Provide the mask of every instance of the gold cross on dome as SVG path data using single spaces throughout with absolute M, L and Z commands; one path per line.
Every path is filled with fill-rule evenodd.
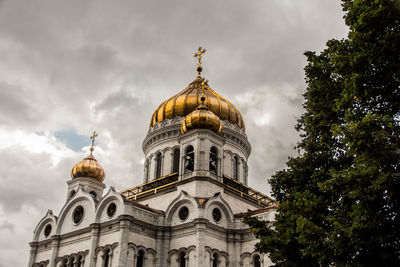
M 91 138 L 92 142 L 90 150 L 91 151 L 90 153 L 91 155 L 94 149 L 94 143 L 95 139 L 98 135 L 95 130 L 92 135 L 91 137 L 90 135 L 90 140 Z
M 94 143 L 95 139 L 98 135 L 96 132 L 95 130 L 90 138 L 92 141 L 92 146 L 94 146 Z
M 206 49 L 204 49 L 200 46 L 198 49 L 198 50 L 194 55 L 194 57 L 198 59 L 199 65 L 203 62 L 201 62 L 202 57 L 202 53 L 203 55 L 206 51 Z

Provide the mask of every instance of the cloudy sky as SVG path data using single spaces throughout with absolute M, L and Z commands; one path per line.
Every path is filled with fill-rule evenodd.
M 196 77 L 194 52 L 200 44 L 207 49 L 203 62 L 203 74 L 212 88 L 235 104 L 244 116 L 248 136 L 253 148 L 249 161 L 249 185 L 263 192 L 269 193 L 267 179 L 276 171 L 284 167 L 287 157 L 294 154 L 293 147 L 298 139 L 298 134 L 293 127 L 302 110 L 302 94 L 305 88 L 303 69 L 306 63 L 303 54 L 305 50 L 321 51 L 328 39 L 345 37 L 347 33 L 339 1 L 325 0 L 232 0 L 228 1 L 212 0 L 193 1 L 183 0 L 158 1 L 108 0 L 84 1 L 0 0 L 0 249 L 0 266 L 26 266 L 34 226 L 50 208 L 57 214 L 65 201 L 66 187 L 72 166 L 88 154 L 89 136 L 95 129 L 99 134 L 95 155 L 105 170 L 107 187 L 112 185 L 121 190 L 141 183 L 143 173 L 141 144 L 146 134 L 152 113 L 162 101 L 185 88 Z

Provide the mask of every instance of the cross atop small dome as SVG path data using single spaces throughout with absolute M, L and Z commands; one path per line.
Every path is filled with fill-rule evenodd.
M 71 178 L 74 179 L 80 177 L 85 177 L 92 178 L 101 182 L 103 182 L 105 177 L 105 174 L 103 169 L 101 166 L 97 161 L 92 154 L 94 150 L 94 144 L 95 138 L 99 135 L 94 131 L 91 137 L 90 136 L 91 142 L 90 154 L 81 161 L 74 166 L 71 171 Z

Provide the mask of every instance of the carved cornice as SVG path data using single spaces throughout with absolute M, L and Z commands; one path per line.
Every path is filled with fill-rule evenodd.
M 154 145 L 156 145 L 165 141 L 170 140 L 176 139 L 181 135 L 180 130 L 180 122 L 177 124 L 171 124 L 164 127 L 160 127 L 150 132 L 151 131 L 149 131 L 144 140 L 142 144 L 142 150 L 146 153 L 147 150 Z M 170 119 L 172 120 L 163 121 L 162 123 L 174 120 L 175 119 Z

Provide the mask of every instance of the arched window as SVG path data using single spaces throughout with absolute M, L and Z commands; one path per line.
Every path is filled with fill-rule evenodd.
M 255 255 L 253 259 L 253 266 L 256 267 L 261 267 L 260 255 L 259 257 L 259 255 Z
M 213 255 L 213 261 L 212 266 L 214 267 L 218 267 L 218 263 L 219 259 L 218 260 L 218 255 L 219 254 L 215 253 Z
M 217 148 L 213 147 L 211 147 L 210 152 L 209 170 L 209 171 L 215 174 L 217 174 L 217 166 L 218 156 L 218 152 Z
M 70 267 L 74 267 L 75 259 L 74 257 L 70 257 L 68 261 L 68 266 Z
M 143 267 L 144 259 L 144 252 L 143 250 L 139 250 L 138 254 L 136 267 Z
M 76 266 L 77 267 L 82 267 L 82 257 L 80 254 L 77 259 Z
M 173 167 L 172 172 L 175 173 L 179 171 L 179 165 L 180 153 L 180 149 L 175 149 L 173 152 Z
M 245 184 L 247 184 L 248 168 L 247 163 L 244 162 L 243 167 L 243 177 L 244 177 L 243 179 Z
M 149 180 L 149 170 L 150 168 L 149 159 L 147 159 L 145 165 L 145 182 L 148 182 Z
M 158 154 L 157 152 L 156 159 L 156 177 L 154 178 L 160 178 L 161 176 L 162 159 L 162 154 L 159 152 Z
M 181 264 L 178 266 L 182 267 L 186 267 L 186 253 L 182 251 L 181 253 L 180 251 L 179 263 Z
M 238 178 L 239 174 L 239 158 L 236 156 L 234 156 L 233 165 L 233 176 L 232 178 L 236 180 L 238 180 L 239 176 Z
M 185 173 L 190 172 L 192 172 L 194 169 L 194 151 L 193 146 L 189 146 L 186 148 L 185 155 Z
M 106 249 L 104 252 L 104 263 L 103 267 L 109 267 L 110 263 L 110 249 Z

